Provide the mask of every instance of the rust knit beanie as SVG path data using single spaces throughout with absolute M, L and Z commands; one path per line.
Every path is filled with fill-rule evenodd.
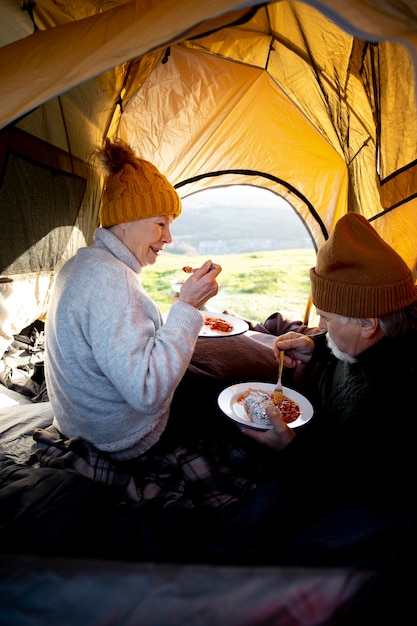
M 412 272 L 404 261 L 378 234 L 365 217 L 355 213 L 348 213 L 339 220 L 326 243 L 318 250 L 316 266 L 310 270 L 313 303 L 319 310 L 353 318 L 380 317 L 402 309 L 417 301 L 417 291 Z
M 161 215 L 174 215 L 174 218 L 178 217 L 182 210 L 181 201 L 175 189 L 153 164 L 136 156 L 132 148 L 122 141 L 112 142 L 107 139 L 104 148 L 95 152 L 99 164 L 106 175 L 105 185 L 101 201 L 101 205 L 99 213 L 100 225 L 105 228 L 113 225 Z

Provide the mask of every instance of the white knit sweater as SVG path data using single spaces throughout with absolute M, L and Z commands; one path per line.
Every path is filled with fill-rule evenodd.
M 204 319 L 202 313 L 189 304 L 178 302 L 172 305 L 164 325 L 159 310 L 140 285 L 139 275 L 142 268 L 134 256 L 115 235 L 106 229 L 98 228 L 92 246 L 83 248 L 63 266 L 56 278 L 45 325 L 46 340 L 45 371 L 48 393 L 55 415 L 53 425 L 66 437 L 83 436 L 101 450 L 111 453 L 114 459 L 128 459 L 144 452 L 157 442 L 166 425 L 173 394 L 189 363 Z

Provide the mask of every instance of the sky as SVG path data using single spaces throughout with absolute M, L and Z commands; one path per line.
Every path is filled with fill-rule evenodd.
M 265 189 L 247 185 L 235 185 L 226 187 L 206 190 L 189 196 L 182 201 L 184 211 L 186 211 L 193 207 L 202 207 L 221 201 L 227 200 L 227 205 L 236 207 L 245 206 L 249 204 L 267 207 L 276 207 L 280 205 L 282 209 L 291 212 L 293 211 L 292 207 L 282 198 Z

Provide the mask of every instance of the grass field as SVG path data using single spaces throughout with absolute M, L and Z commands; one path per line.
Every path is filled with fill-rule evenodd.
M 303 318 L 306 308 L 310 289 L 309 270 L 315 263 L 315 251 L 308 249 L 294 249 L 240 254 L 220 255 L 212 258 L 213 262 L 219 263 L 223 269 L 219 277 L 220 290 L 217 296 L 208 302 L 209 309 L 221 311 L 230 309 L 246 318 L 262 321 L 276 310 L 296 312 Z M 167 311 L 172 303 L 171 282 L 188 278 L 182 270 L 183 265 L 200 266 L 208 257 L 172 254 L 165 251 L 154 266 L 146 267 L 142 273 L 142 284 L 148 293 L 160 307 L 161 311 Z

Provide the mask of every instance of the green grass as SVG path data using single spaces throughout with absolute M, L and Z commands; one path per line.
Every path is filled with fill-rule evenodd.
M 222 311 L 226 309 L 232 310 L 246 318 L 261 321 L 277 310 L 296 312 L 303 318 L 307 306 L 310 288 L 309 270 L 315 263 L 315 251 L 311 249 L 297 249 L 226 255 L 217 255 L 212 260 L 224 268 L 218 278 L 220 287 L 218 295 L 210 300 L 206 305 L 211 309 Z M 147 292 L 163 311 L 167 311 L 172 303 L 170 292 L 172 280 L 186 280 L 187 276 L 182 270 L 183 265 L 199 266 L 208 258 L 200 256 L 186 256 L 164 252 L 154 266 L 146 267 L 142 273 L 142 283 Z

